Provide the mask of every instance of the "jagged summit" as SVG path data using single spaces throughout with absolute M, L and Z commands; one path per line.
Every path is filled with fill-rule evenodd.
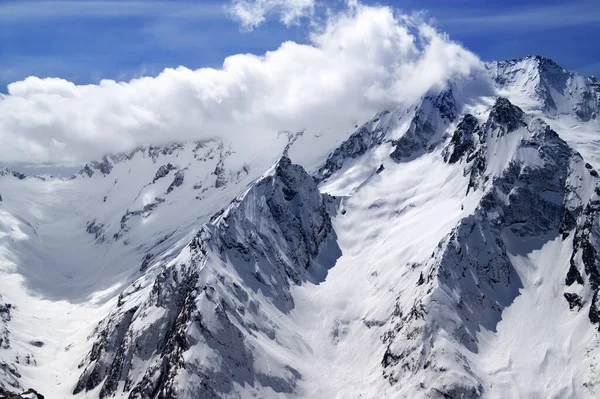
M 503 97 L 499 97 L 492 108 L 490 114 L 489 118 L 485 125 L 486 129 L 498 129 L 501 131 L 501 135 L 509 133 L 518 129 L 526 125 L 526 123 L 523 117 L 524 115 L 523 111 L 519 108 L 515 106 L 507 99 Z
M 573 114 L 580 120 L 586 122 L 597 119 L 600 109 L 600 87 L 594 77 L 584 77 L 563 68 L 552 60 L 538 56 L 532 56 L 519 59 L 490 63 L 487 68 L 492 78 L 501 90 L 511 92 L 515 97 L 525 95 L 531 100 L 537 101 L 545 113 L 553 116 L 558 115 Z
M 545 57 L 541 55 L 528 55 L 523 57 L 512 59 L 508 59 L 502 62 L 509 63 L 516 63 L 524 61 L 536 62 L 541 66 L 551 66 L 551 68 L 557 68 L 563 71 L 567 71 L 553 60 L 553 59 Z

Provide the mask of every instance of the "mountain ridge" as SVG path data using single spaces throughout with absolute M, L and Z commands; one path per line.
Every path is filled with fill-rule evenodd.
M 317 163 L 300 166 L 289 159 L 303 159 L 312 138 L 305 133 L 253 160 L 237 159 L 235 150 L 218 141 L 149 146 L 88 163 L 74 179 L 33 179 L 4 170 L 0 192 L 0 269 L 7 281 L 0 288 L 3 304 L 0 359 L 6 377 L 0 383 L 19 390 L 23 384 L 44 378 L 39 392 L 80 397 L 159 397 L 288 396 L 311 397 L 394 395 L 400 397 L 498 397 L 535 395 L 544 392 L 566 397 L 593 396 L 599 392 L 595 369 L 600 346 L 596 332 L 599 316 L 600 186 L 594 164 L 586 155 L 598 151 L 589 135 L 599 133 L 596 115 L 600 107 L 593 79 L 582 78 L 539 56 L 489 64 L 486 74 L 430 91 L 419 103 L 383 111 L 330 148 L 315 148 L 322 155 Z M 40 318 L 33 309 L 62 309 L 72 316 L 54 321 Z M 65 337 L 39 337 L 33 320 L 41 320 L 46 331 L 77 331 Z M 49 379 L 51 366 L 63 368 L 65 384 L 57 388 Z M 519 355 L 529 346 L 546 348 L 540 362 Z M 513 343 L 528 314 L 533 325 L 519 343 Z M 69 242 L 65 257 L 46 257 Z M 556 313 L 557 324 L 545 319 L 542 310 Z M 48 347 L 61 354 L 53 364 Z M 572 119 L 579 121 L 576 128 L 564 128 Z M 40 202 L 41 187 L 50 194 Z M 569 363 L 568 372 L 559 373 L 563 363 Z M 23 289 L 8 291 L 9 283 Z

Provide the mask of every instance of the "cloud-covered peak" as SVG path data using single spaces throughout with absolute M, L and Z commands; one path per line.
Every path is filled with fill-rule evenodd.
M 183 67 L 165 70 L 155 77 L 146 77 L 124 82 L 104 80 L 98 84 L 79 85 L 60 79 L 41 79 L 33 77 L 8 85 L 8 95 L 0 95 L 0 159 L 6 163 L 81 164 L 110 152 L 126 151 L 141 145 L 205 139 L 218 137 L 230 143 L 236 151 L 254 153 L 259 143 L 275 139 L 279 130 L 300 131 L 304 129 L 310 133 L 345 134 L 353 122 L 366 120 L 378 111 L 418 99 L 433 86 L 443 86 L 448 79 L 468 75 L 482 67 L 477 57 L 417 18 L 396 14 L 392 8 L 351 5 L 340 13 L 332 14 L 320 25 L 313 25 L 308 44 L 286 41 L 278 48 L 262 55 L 238 54 L 226 58 L 221 68 L 204 68 L 193 70 Z

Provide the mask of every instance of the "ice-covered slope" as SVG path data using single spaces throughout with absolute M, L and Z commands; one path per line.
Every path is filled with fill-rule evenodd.
M 0 180 L 0 341 L 0 383 L 14 389 L 31 386 L 50 397 L 194 398 L 199 397 L 596 397 L 599 393 L 597 373 L 599 312 L 600 188 L 598 180 L 598 86 L 595 80 L 577 76 L 538 56 L 491 64 L 485 73 L 432 90 L 418 102 L 380 113 L 346 137 L 334 134 L 320 138 L 312 132 L 286 133 L 288 143 L 267 144 L 250 159 L 238 158 L 234 148 L 218 141 L 143 148 L 90 163 L 73 179 L 34 178 L 3 171 Z

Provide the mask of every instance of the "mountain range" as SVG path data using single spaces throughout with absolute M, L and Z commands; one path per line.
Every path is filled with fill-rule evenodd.
M 375 398 L 465 398 L 600 397 L 600 178 L 600 82 L 566 70 L 549 59 L 537 56 L 491 63 L 472 76 L 432 88 L 417 102 L 382 111 L 353 131 L 334 137 L 307 131 L 283 133 L 282 139 L 243 159 L 232 144 L 219 139 L 143 147 L 90 162 L 71 178 L 29 175 L 3 168 L 0 176 L 0 396 L 32 388 L 49 398 Z

